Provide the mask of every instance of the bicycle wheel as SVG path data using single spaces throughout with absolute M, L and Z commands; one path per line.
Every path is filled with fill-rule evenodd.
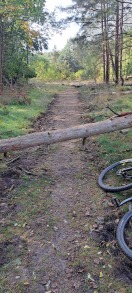
M 99 186 L 103 189 L 107 191 L 114 192 L 123 191 L 132 188 L 132 159 L 128 159 L 126 160 L 122 160 L 115 163 L 109 166 L 103 170 L 99 176 L 98 181 Z M 127 169 L 126 173 L 128 173 L 125 176 L 125 170 Z
M 131 260 L 132 258 L 132 210 L 130 210 L 123 216 L 118 225 L 116 235 L 118 243 L 124 254 L 130 258 Z

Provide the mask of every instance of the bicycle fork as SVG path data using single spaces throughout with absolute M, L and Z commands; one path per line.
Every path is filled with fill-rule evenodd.
M 129 198 L 124 200 L 121 202 L 118 198 L 114 197 L 112 200 L 112 202 L 116 208 L 118 208 L 124 205 L 124 204 L 128 204 L 126 203 L 130 202 L 129 206 L 129 210 L 132 210 L 132 197 Z

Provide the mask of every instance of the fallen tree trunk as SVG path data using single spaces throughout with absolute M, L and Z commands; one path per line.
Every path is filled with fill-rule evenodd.
M 61 129 L 52 131 L 40 132 L 33 133 L 14 138 L 0 140 L 0 153 L 4 152 L 13 151 L 35 146 L 40 145 L 46 144 L 47 145 L 59 142 L 75 139 L 79 138 L 83 138 L 104 133 L 114 132 L 114 131 L 123 129 L 130 128 L 132 127 L 132 114 L 123 117 L 113 118 L 105 120 L 100 122 L 81 125 L 65 129 Z

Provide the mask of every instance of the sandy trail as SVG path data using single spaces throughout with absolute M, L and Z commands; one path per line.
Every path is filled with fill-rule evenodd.
M 88 194 L 92 193 L 92 187 L 90 183 L 88 184 L 87 178 L 83 175 L 85 167 L 81 157 L 82 155 L 80 151 L 81 144 L 81 140 L 74 140 L 66 142 L 58 143 L 49 147 L 49 152 L 46 158 L 46 162 L 50 168 L 51 175 L 54 180 L 54 186 L 52 187 L 51 196 L 52 200 L 50 210 L 52 217 L 56 219 L 56 223 L 51 234 L 49 245 L 42 244 L 40 249 L 40 242 L 39 245 L 32 246 L 32 250 L 35 251 L 35 256 L 33 259 L 33 263 L 37 263 L 37 270 L 44 265 L 45 269 L 45 273 L 40 291 L 41 293 L 46 291 L 58 293 L 66 293 L 83 292 L 83 284 L 81 284 L 82 277 L 77 271 L 73 269 L 74 256 L 79 248 L 80 239 L 84 239 L 83 231 L 80 230 L 84 222 L 84 215 L 87 211 L 87 207 L 89 206 Z M 80 116 L 83 111 L 83 104 L 79 99 L 76 90 L 70 88 L 69 90 L 59 95 L 48 117 L 47 125 L 48 130 L 55 129 L 64 128 L 80 124 Z M 76 206 L 80 206 L 80 217 L 82 213 L 82 223 L 78 220 Z M 43 131 L 43 118 L 41 119 L 41 128 Z M 45 128 L 45 121 L 44 123 L 44 130 Z M 90 181 L 92 178 L 90 174 Z M 43 258 L 45 261 L 43 264 Z

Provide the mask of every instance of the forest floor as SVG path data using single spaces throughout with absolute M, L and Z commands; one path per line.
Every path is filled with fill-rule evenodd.
M 109 195 L 100 190 L 97 184 L 97 180 L 101 166 L 98 144 L 93 137 L 88 139 L 85 146 L 82 146 L 82 139 L 63 142 L 48 146 L 37 147 L 23 151 L 18 152 L 10 155 L 10 160 L 18 156 L 17 160 L 9 163 L 8 168 L 3 171 L 0 179 L 1 187 L 0 196 L 1 222 L 0 263 L 2 268 L 0 293 L 95 293 L 131 293 L 132 269 L 131 263 L 120 251 L 116 242 L 115 233 L 119 212 L 112 206 Z M 79 97 L 77 89 L 73 87 L 69 88 L 57 95 L 46 114 L 40 116 L 34 124 L 34 131 L 39 131 L 59 129 L 77 125 L 85 122 L 82 118 L 85 112 L 85 105 Z

